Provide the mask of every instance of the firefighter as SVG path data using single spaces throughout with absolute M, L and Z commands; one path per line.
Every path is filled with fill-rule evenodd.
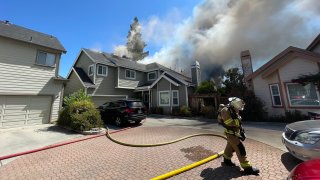
M 228 166 L 236 166 L 231 160 L 232 155 L 233 157 L 233 152 L 236 152 L 236 154 L 240 163 L 240 166 L 244 169 L 244 173 L 248 175 L 252 174 L 253 175 L 258 175 L 260 171 L 256 168 L 253 167 L 247 159 L 245 147 L 241 141 L 245 141 L 245 136 L 244 131 L 241 124 L 241 117 L 238 112 L 243 110 L 245 105 L 244 101 L 242 99 L 235 97 L 231 97 L 229 100 L 229 104 L 225 106 L 221 105 L 220 104 L 218 120 L 224 127 L 224 132 L 227 138 L 227 144 L 223 156 L 224 160 L 224 164 Z

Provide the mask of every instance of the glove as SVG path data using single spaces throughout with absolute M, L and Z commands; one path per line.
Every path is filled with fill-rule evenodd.
M 244 141 L 246 138 L 245 132 L 243 128 L 240 132 L 240 137 L 238 138 L 242 141 Z

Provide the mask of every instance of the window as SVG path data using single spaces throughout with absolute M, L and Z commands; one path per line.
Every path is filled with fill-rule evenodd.
M 310 83 L 303 86 L 301 84 L 293 83 L 289 83 L 285 85 L 287 85 L 287 89 L 289 102 L 291 106 L 320 106 L 319 96 L 318 91 L 315 85 Z
M 172 90 L 172 105 L 175 106 L 179 106 L 179 94 L 178 90 Z
M 128 79 L 135 79 L 136 77 L 136 72 L 133 70 L 126 69 L 125 72 L 125 77 Z
M 170 104 L 170 99 L 169 95 L 170 97 L 169 91 L 159 91 L 159 105 L 162 106 L 169 106 Z
M 97 75 L 106 76 L 107 76 L 108 72 L 108 67 L 103 65 L 98 65 L 97 67 L 98 71 L 97 69 Z
M 41 51 L 38 51 L 37 55 L 36 64 L 40 65 L 51 66 L 51 67 L 55 65 L 55 58 L 56 58 L 55 54 L 45 52 Z
M 93 73 L 94 65 L 90 65 L 88 71 L 88 75 L 91 76 L 92 76 L 94 72 Z
M 148 81 L 151 81 L 156 79 L 156 72 L 155 71 L 153 72 L 149 72 L 147 76 Z
M 280 96 L 279 85 L 277 84 L 271 84 L 273 85 L 269 85 L 271 93 L 272 98 L 272 102 L 273 106 L 282 106 L 281 98 Z

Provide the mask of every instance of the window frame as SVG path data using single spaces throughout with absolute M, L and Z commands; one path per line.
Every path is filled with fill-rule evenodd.
M 180 103 L 179 96 L 179 91 L 177 90 L 172 90 L 171 95 L 172 102 L 172 106 L 179 106 L 179 101 Z M 172 99 L 177 98 L 177 104 L 174 104 L 174 100 Z M 173 94 L 175 91 L 177 93 L 177 97 L 174 97 Z
M 97 75 L 106 77 L 107 75 L 108 77 L 108 66 L 103 65 L 99 64 L 97 66 Z M 105 68 L 104 67 L 106 68 L 106 74 L 101 74 L 99 72 L 99 67 Z M 102 73 L 103 73 L 103 69 L 102 68 Z
M 157 75 L 156 71 L 151 71 L 153 72 L 148 72 L 147 75 L 147 79 L 148 81 L 152 81 L 157 79 Z M 155 74 L 155 78 L 154 79 L 150 79 L 149 76 L 151 74 Z
M 36 55 L 36 59 L 35 64 L 41 66 L 50 67 L 54 67 L 56 66 L 57 58 L 57 54 L 55 53 L 51 53 L 46 51 L 40 50 L 38 50 Z M 38 58 L 39 60 L 39 53 L 45 53 L 46 55 L 45 64 L 43 64 L 39 63 Z M 47 55 L 49 54 L 54 55 L 54 61 L 53 65 L 48 65 L 47 62 Z
M 129 69 L 125 69 L 125 77 L 126 79 L 130 79 L 135 80 L 136 78 L 136 71 L 134 70 Z M 127 77 L 127 71 L 129 71 L 130 73 L 130 77 Z M 131 75 L 131 71 L 132 73 L 133 71 L 134 76 L 132 79 Z
M 299 105 L 301 104 L 297 105 L 293 105 L 291 104 L 291 100 L 289 92 L 289 89 L 288 85 L 293 84 L 298 84 L 299 86 L 299 83 L 297 83 L 287 82 L 286 84 L 285 82 L 287 96 L 287 100 L 290 107 L 295 108 L 319 108 L 320 106 L 320 105 Z M 319 102 L 320 98 L 319 91 L 316 85 L 314 85 L 316 93 L 318 100 Z M 310 84 L 309 82 L 308 84 Z
M 90 76 L 94 75 L 94 65 L 92 64 L 93 65 L 89 65 L 88 70 L 88 75 Z M 91 74 L 90 72 L 91 69 Z
M 273 83 L 275 84 L 269 84 L 269 88 L 272 102 L 272 106 L 275 107 L 283 107 L 282 97 L 281 96 L 280 87 L 278 83 Z M 273 94 L 272 87 L 272 86 L 276 86 L 278 89 L 278 93 L 277 95 Z M 275 96 L 279 96 L 280 101 L 280 105 L 276 105 L 274 98 Z
M 159 106 L 170 106 L 171 101 L 170 100 L 170 93 L 167 89 L 167 91 L 160 91 L 158 92 L 159 98 Z M 161 101 L 161 93 L 167 93 L 169 96 L 168 100 L 169 100 L 168 104 L 162 104 Z

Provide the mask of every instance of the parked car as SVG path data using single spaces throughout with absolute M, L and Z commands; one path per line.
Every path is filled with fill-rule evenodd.
M 285 131 L 282 135 L 282 141 L 283 143 L 291 154 L 295 157 L 304 161 L 311 159 L 320 158 L 320 120 L 307 120 L 305 121 L 301 121 L 293 123 L 287 125 L 286 124 Z
M 291 171 L 287 179 L 288 180 L 316 180 L 320 179 L 320 159 L 313 159 L 299 164 Z
M 139 100 L 116 100 L 118 101 L 113 101 L 104 103 L 103 105 L 98 107 L 98 109 L 100 112 L 102 120 L 106 123 L 111 123 L 111 122 L 115 123 L 115 125 L 119 126 L 123 126 L 129 123 L 139 124 L 142 120 L 146 118 L 146 109 L 143 103 Z

